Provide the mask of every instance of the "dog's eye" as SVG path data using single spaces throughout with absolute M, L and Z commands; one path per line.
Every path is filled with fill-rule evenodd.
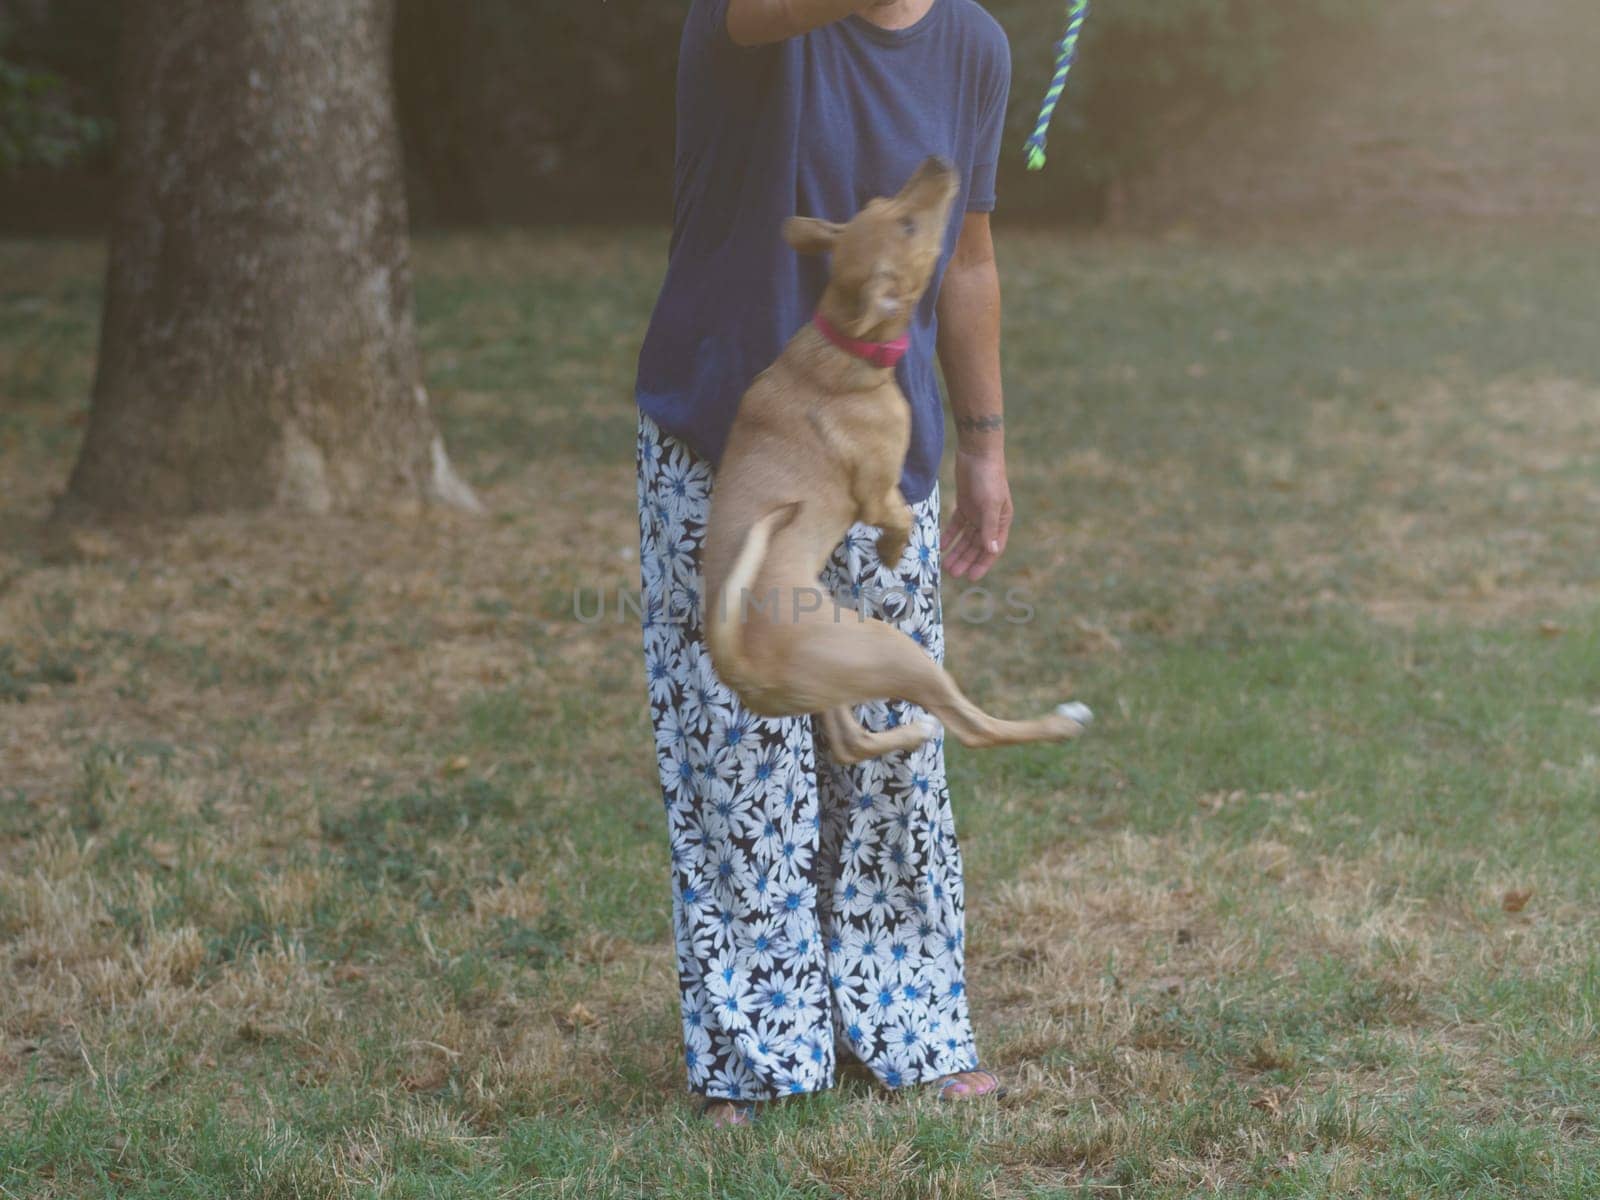
M 904 235 L 908 237 L 913 236 L 916 232 L 917 228 L 916 221 L 912 218 L 908 216 L 900 218 L 900 227 Z

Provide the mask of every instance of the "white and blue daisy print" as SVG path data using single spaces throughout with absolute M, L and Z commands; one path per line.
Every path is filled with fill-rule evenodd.
M 700 560 L 714 474 L 708 463 L 641 413 L 637 441 L 645 673 L 671 853 L 671 895 L 688 1088 L 706 1097 L 759 1100 L 831 1087 L 841 1046 L 888 1087 L 902 1087 L 977 1067 L 965 990 L 961 866 L 939 737 L 911 751 L 841 768 L 814 744 L 811 718 L 767 719 L 746 712 L 713 672 L 700 625 Z M 943 632 L 939 609 L 938 492 L 914 507 L 914 533 L 900 563 L 887 567 L 876 557 L 877 530 L 857 524 L 826 567 L 822 585 L 836 596 L 866 598 L 872 612 L 902 628 L 942 662 Z M 856 715 L 868 729 L 881 730 L 922 716 L 915 705 L 891 700 L 858 707 Z

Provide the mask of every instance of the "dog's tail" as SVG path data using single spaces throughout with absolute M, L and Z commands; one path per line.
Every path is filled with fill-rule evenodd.
M 746 673 L 743 669 L 742 640 L 739 629 L 743 622 L 745 601 L 775 534 L 793 522 L 802 504 L 797 501 L 785 504 L 764 515 L 752 524 L 725 581 L 720 595 L 715 598 L 706 615 L 706 637 L 713 663 L 722 679 L 737 690 Z

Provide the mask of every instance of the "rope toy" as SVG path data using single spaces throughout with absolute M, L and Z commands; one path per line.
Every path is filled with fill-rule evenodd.
M 1040 171 L 1046 164 L 1046 143 L 1049 126 L 1064 89 L 1068 75 L 1076 59 L 1079 39 L 1089 11 L 1089 0 L 1069 0 L 1069 17 L 1067 30 L 1057 47 L 1056 70 L 1044 101 L 1036 128 L 1025 144 L 1028 170 Z

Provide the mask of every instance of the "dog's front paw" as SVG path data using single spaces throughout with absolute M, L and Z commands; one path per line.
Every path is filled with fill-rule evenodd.
M 905 552 L 908 544 L 908 534 L 898 530 L 885 530 L 880 536 L 877 542 L 877 550 L 880 562 L 889 567 L 897 566 Z

